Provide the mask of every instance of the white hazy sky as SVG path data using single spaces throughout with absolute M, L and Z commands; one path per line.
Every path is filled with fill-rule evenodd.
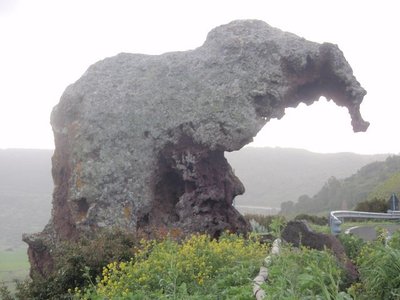
M 353 69 L 355 75 L 362 85 L 368 92 L 361 107 L 362 116 L 372 123 L 367 133 L 353 133 L 346 109 L 337 107 L 333 103 L 322 100 L 310 106 L 301 105 L 295 109 L 287 109 L 285 118 L 269 122 L 255 139 L 253 145 L 303 148 L 318 152 L 400 153 L 399 122 L 399 102 L 396 90 L 400 84 L 398 73 L 400 69 L 400 13 L 398 1 L 316 0 L 279 0 L 202 0 L 198 1 L 182 0 L 125 0 L 0 0 L 0 148 L 54 148 L 53 136 L 49 122 L 51 108 L 57 104 L 66 86 L 77 80 L 90 65 L 101 59 L 123 52 L 157 54 L 172 51 L 192 49 L 201 45 L 212 28 L 236 19 L 259 19 L 283 30 L 292 32 L 307 39 L 318 42 L 331 42 L 339 45 Z

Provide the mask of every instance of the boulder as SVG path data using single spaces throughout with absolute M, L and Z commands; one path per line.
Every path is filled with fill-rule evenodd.
M 346 271 L 347 279 L 350 283 L 356 281 L 358 277 L 358 272 L 356 267 L 353 263 L 347 256 L 344 248 L 341 242 L 334 235 L 315 232 L 308 226 L 307 222 L 303 220 L 297 221 L 289 221 L 287 225 L 282 232 L 282 239 L 296 247 L 304 246 L 312 249 L 321 250 L 329 249 L 341 264 Z
M 353 75 L 352 69 L 337 46 L 329 43 L 318 44 L 280 30 L 258 20 L 240 20 L 212 29 L 202 47 L 189 51 L 150 55 L 122 53 L 98 62 L 91 66 L 79 80 L 67 87 L 51 116 L 56 148 L 52 160 L 54 185 L 52 218 L 42 233 L 23 237 L 30 247 L 30 256 L 37 266 L 47 265 L 39 262 L 41 258 L 49 260 L 47 251 L 36 253 L 34 245 L 39 243 L 51 249 L 63 240 L 76 239 L 82 234 L 105 228 L 121 228 L 129 231 L 146 230 L 162 226 L 179 229 L 186 233 L 205 232 L 217 237 L 224 230 L 243 233 L 250 229 L 249 224 L 231 204 L 235 196 L 244 193 L 244 188 L 225 158 L 223 152 L 239 150 L 248 143 L 271 118 L 282 118 L 287 107 L 295 107 L 301 102 L 311 104 L 322 96 L 348 108 L 354 131 L 365 131 L 369 124 L 362 119 L 359 108 L 366 92 Z

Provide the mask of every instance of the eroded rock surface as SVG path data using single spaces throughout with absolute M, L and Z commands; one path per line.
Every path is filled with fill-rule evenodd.
M 78 237 L 81 233 L 105 227 L 121 227 L 128 230 L 147 229 L 161 225 L 180 228 L 186 232 L 207 232 L 215 236 L 225 229 L 245 233 L 250 226 L 232 206 L 232 199 L 245 190 L 224 157 L 224 151 L 238 150 L 248 143 L 271 118 L 282 118 L 286 107 L 296 107 L 301 101 L 310 104 L 324 96 L 349 110 L 354 131 L 365 131 L 369 125 L 361 117 L 359 107 L 366 93 L 354 76 L 351 68 L 337 46 L 329 43 L 318 44 L 272 27 L 261 21 L 244 19 L 211 30 L 203 46 L 191 51 L 167 53 L 159 56 L 123 53 L 92 65 L 79 80 L 67 88 L 51 116 L 56 147 L 53 159 L 53 178 L 55 183 L 52 218 L 42 233 L 24 237 L 30 247 L 31 262 L 35 259 L 40 269 L 41 254 L 35 250 L 35 245 L 56 245 L 58 241 Z

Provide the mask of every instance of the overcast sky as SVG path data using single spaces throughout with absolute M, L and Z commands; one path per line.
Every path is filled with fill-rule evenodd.
M 400 16 L 397 1 L 350 1 L 264 0 L 260 1 L 210 0 L 193 1 L 163 0 L 129 0 L 0 0 L 0 148 L 54 148 L 53 136 L 49 122 L 51 108 L 57 104 L 66 86 L 77 80 L 89 66 L 99 60 L 122 52 L 156 54 L 172 51 L 193 49 L 201 45 L 212 28 L 236 19 L 260 19 L 285 31 L 289 31 L 312 41 L 337 43 L 352 67 L 356 77 L 368 92 L 361 107 L 361 113 L 371 124 L 367 133 L 352 133 L 348 111 L 322 99 L 311 106 L 301 105 L 295 109 L 287 109 L 283 119 L 270 121 L 257 136 L 253 145 L 303 148 L 318 152 L 400 153 L 399 122 L 399 98 L 396 92 L 399 86 Z

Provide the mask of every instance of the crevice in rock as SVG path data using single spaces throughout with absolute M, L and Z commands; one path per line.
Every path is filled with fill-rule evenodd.
M 143 228 L 149 225 L 149 213 L 145 213 L 144 215 L 138 216 L 137 227 L 138 228 Z
M 88 211 L 89 209 L 89 205 L 86 199 L 87 198 L 80 198 L 76 203 L 76 211 L 78 218 L 80 221 L 84 220 L 87 216 Z
M 178 221 L 179 217 L 177 213 L 175 207 L 181 197 L 185 191 L 186 185 L 182 178 L 182 176 L 175 171 L 171 170 L 168 170 L 161 175 L 161 180 L 156 184 L 155 191 L 155 195 L 153 205 L 153 207 L 150 218 L 153 223 L 160 221 L 166 225 Z

